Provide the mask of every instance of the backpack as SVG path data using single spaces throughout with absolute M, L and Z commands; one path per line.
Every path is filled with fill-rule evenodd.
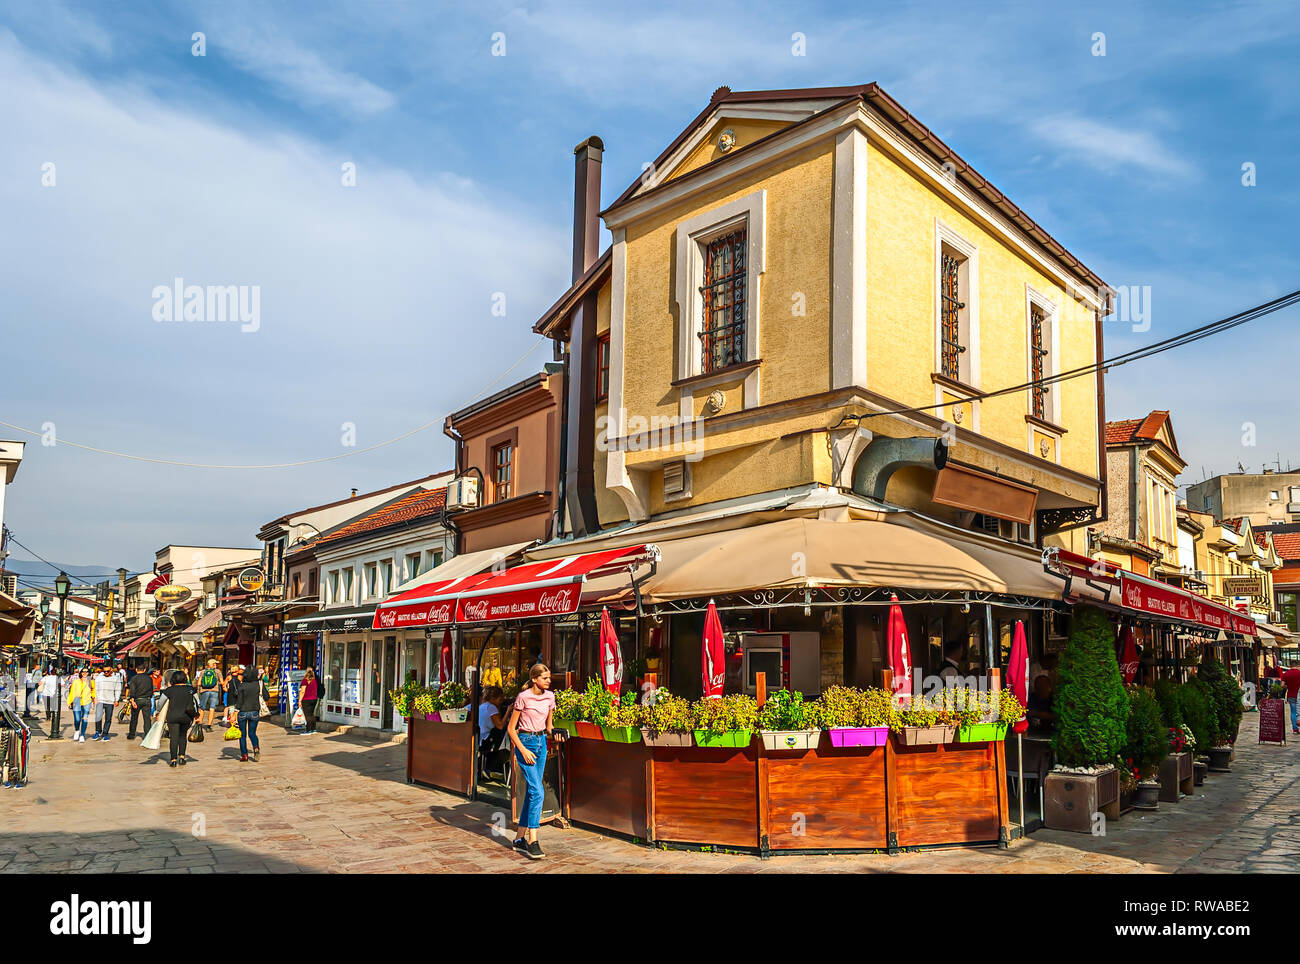
M 218 683 L 217 675 L 215 670 L 209 668 L 204 670 L 201 676 L 200 684 L 203 688 L 208 689 L 216 687 Z

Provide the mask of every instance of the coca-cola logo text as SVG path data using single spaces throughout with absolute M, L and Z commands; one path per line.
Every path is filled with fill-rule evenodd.
M 538 615 L 566 614 L 574 609 L 574 587 L 567 587 L 551 593 L 543 592 L 538 599 L 537 610 Z
M 471 621 L 478 621 L 486 618 L 489 610 L 489 602 L 485 599 L 479 600 L 462 604 L 462 611 L 466 620 Z
M 378 612 L 377 621 L 379 628 L 390 628 L 396 625 L 396 613 L 392 610 L 386 610 Z

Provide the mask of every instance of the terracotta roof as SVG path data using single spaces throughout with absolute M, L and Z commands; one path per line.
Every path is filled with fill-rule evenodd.
M 1285 560 L 1300 560 L 1300 532 L 1290 532 L 1280 533 L 1274 532 L 1273 537 L 1274 547 L 1279 557 Z
M 359 534 L 439 514 L 445 506 L 446 488 L 442 487 L 434 490 L 423 489 L 406 495 L 358 519 L 314 542 L 314 549 Z
M 1162 427 L 1168 425 L 1173 451 L 1178 452 L 1177 445 L 1169 419 L 1170 413 L 1166 410 L 1154 410 L 1143 418 L 1107 422 L 1105 441 L 1107 446 L 1132 444 L 1141 441 L 1152 441 L 1157 438 Z
M 1240 534 L 1243 517 L 1232 517 L 1221 520 L 1220 524 L 1229 529 Z

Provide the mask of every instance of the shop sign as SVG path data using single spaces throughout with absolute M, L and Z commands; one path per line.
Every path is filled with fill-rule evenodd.
M 1224 577 L 1222 581 L 1224 596 L 1257 596 L 1263 593 L 1262 579 L 1257 576 L 1235 576 L 1233 577 Z
M 153 624 L 153 628 L 158 631 L 163 632 L 169 631 L 175 629 L 176 625 L 176 621 L 174 617 L 169 614 L 164 613 L 156 617 Z
M 1189 623 L 1194 623 L 1224 631 L 1252 635 L 1258 634 L 1254 621 L 1209 601 L 1175 589 L 1138 581 L 1121 574 L 1121 600 L 1124 606 L 1135 610 Z
M 580 579 L 572 583 L 558 586 L 523 588 L 518 590 L 490 595 L 462 597 L 457 604 L 456 621 L 469 623 L 568 615 L 578 611 L 583 583 Z
M 440 600 L 397 606 L 377 610 L 374 617 L 372 629 L 397 629 L 420 626 L 450 624 L 454 621 L 455 601 L 453 597 Z
M 175 584 L 160 586 L 154 593 L 154 600 L 165 604 L 174 604 L 183 602 L 190 598 L 193 591 L 187 586 Z
M 256 567 L 248 567 L 240 572 L 237 578 L 237 586 L 246 592 L 254 593 L 261 590 L 265 583 L 265 577 L 262 571 Z

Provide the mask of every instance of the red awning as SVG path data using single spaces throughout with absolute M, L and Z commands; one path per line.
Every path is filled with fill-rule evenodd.
M 1050 571 L 1065 572 L 1096 585 L 1119 588 L 1119 603 L 1122 607 L 1142 614 L 1249 636 L 1258 636 L 1258 628 L 1254 620 L 1230 609 L 1202 595 L 1130 572 L 1112 563 L 1059 549 L 1044 549 L 1044 565 Z
M 151 629 L 141 635 L 118 651 L 118 655 L 124 655 L 133 651 L 148 641 L 157 634 L 157 631 Z M 147 651 L 143 650 L 137 655 L 146 655 Z
M 89 662 L 95 664 L 99 664 L 104 662 L 103 658 L 92 655 L 81 651 L 65 649 L 62 655 L 66 658 Z
M 417 626 L 463 624 L 566 615 L 576 612 L 581 604 L 582 584 L 589 578 L 659 559 L 659 550 L 655 546 L 638 545 L 520 565 L 499 573 L 486 572 L 422 586 L 390 598 L 377 607 L 372 628 L 387 629 Z

